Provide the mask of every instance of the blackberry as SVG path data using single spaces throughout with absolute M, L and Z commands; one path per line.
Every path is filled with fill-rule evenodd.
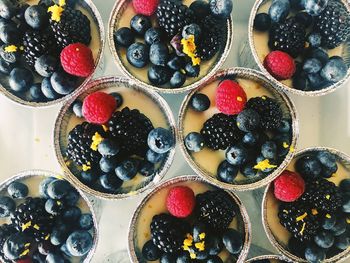
M 316 180 L 306 180 L 306 189 L 305 193 L 301 196 L 301 200 L 311 205 L 316 209 L 321 212 L 327 214 L 332 214 L 340 208 L 342 204 L 342 198 L 340 192 L 338 188 L 334 183 L 327 180 L 323 178 L 319 178 Z
M 311 240 L 318 231 L 321 225 L 320 214 L 314 209 L 309 208 L 304 202 L 300 201 L 288 203 L 281 203 L 279 207 L 279 211 L 278 216 L 282 225 L 297 239 L 301 242 L 307 241 Z
M 191 24 L 194 20 L 194 15 L 192 10 L 185 5 L 178 1 L 166 0 L 161 1 L 157 8 L 156 14 L 160 28 L 164 29 L 167 35 L 170 39 L 182 30 L 185 25 Z
M 150 226 L 153 243 L 162 251 L 166 253 L 170 253 L 172 254 L 180 251 L 183 244 L 184 239 L 189 230 L 189 226 L 186 222 L 172 216 L 168 214 L 164 214 L 155 215 L 153 218 Z
M 201 135 L 203 136 L 206 146 L 214 150 L 219 150 L 217 149 L 225 150 L 235 142 L 239 140 L 243 137 L 243 133 L 238 129 L 236 122 L 236 116 L 232 115 L 226 115 L 222 113 L 219 113 L 214 115 L 204 123 L 203 127 L 201 130 Z
M 334 0 L 330 0 L 327 6 L 324 10 L 320 15 L 315 17 L 314 30 L 320 33 L 322 37 L 322 46 L 323 46 L 329 49 L 332 49 L 338 46 L 349 38 L 350 34 L 350 26 L 349 28 L 350 20 L 350 14 L 347 10 L 345 6 L 339 1 Z
M 305 47 L 306 37 L 306 31 L 305 26 L 295 20 L 295 18 L 290 18 L 282 22 L 274 24 L 271 28 L 269 32 L 269 43 L 268 41 L 269 47 L 273 50 L 279 50 L 285 52 L 289 54 L 293 57 L 297 57 L 303 51 Z
M 196 197 L 196 214 L 199 221 L 205 224 L 210 227 L 215 231 L 222 231 L 226 230 L 231 223 L 236 214 L 236 205 L 228 193 L 222 190 L 216 190 L 214 191 L 208 191 L 202 194 L 198 194 Z
M 43 32 L 37 31 L 31 30 L 33 31 L 28 31 L 24 33 L 23 39 L 24 53 L 24 57 L 26 62 L 30 67 L 34 68 L 34 66 L 36 59 L 45 54 L 48 54 L 56 56 L 57 54 L 57 50 L 54 38 L 52 36 L 49 32 Z
M 127 106 L 120 111 L 115 112 L 112 116 L 108 124 L 111 135 L 119 142 L 122 152 L 129 155 L 135 154 L 143 157 L 148 149 L 147 140 L 149 132 L 154 129 L 153 125 L 149 118 L 148 118 L 137 109 L 130 110 Z
M 8 238 L 9 237 L 13 234 L 17 232 L 13 225 L 11 224 L 4 224 L 0 226 L 0 262 L 1 260 L 4 262 L 12 262 L 7 258 L 6 258 L 3 252 L 3 246 L 5 242 Z
M 37 242 L 48 240 L 52 231 L 55 219 L 53 216 L 46 212 L 45 205 L 46 199 L 42 198 L 35 198 L 27 197 L 25 202 L 19 205 L 11 216 L 12 223 L 15 227 L 18 232 L 22 232 L 28 235 L 33 237 Z
M 281 109 L 276 100 L 265 96 L 261 96 L 263 97 L 257 97 L 249 99 L 246 105 L 246 108 L 255 110 L 260 116 L 261 120 L 261 126 L 266 129 L 275 129 L 279 128 L 282 122 L 283 114 L 282 110 Z
M 66 153 L 67 158 L 75 162 L 76 164 L 81 166 L 86 165 L 92 167 L 97 166 L 101 158 L 101 154 L 97 150 L 91 148 L 93 141 L 93 136 L 97 133 L 104 138 L 106 136 L 105 132 L 101 126 L 85 122 L 78 125 L 69 133 L 68 138 L 68 143 Z
M 57 21 L 50 19 L 50 25 L 53 32 L 58 46 L 62 49 L 70 44 L 79 42 L 84 44 L 89 45 L 91 41 L 91 34 L 90 21 L 87 16 L 86 16 L 79 10 L 73 9 L 69 7 L 65 7 L 65 8 L 60 18 L 60 21 Z

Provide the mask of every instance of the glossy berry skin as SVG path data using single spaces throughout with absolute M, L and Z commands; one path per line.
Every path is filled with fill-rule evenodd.
M 98 150 L 101 155 L 106 156 L 114 156 L 119 153 L 120 149 L 118 144 L 113 140 L 106 138 L 108 139 L 104 139 L 98 146 Z
M 99 177 L 99 182 L 100 184 L 103 188 L 105 190 L 112 193 L 117 191 L 121 186 L 123 182 L 122 180 L 117 177 L 114 173 L 106 173 L 108 174 L 103 174 L 103 175 Z
M 107 123 L 116 109 L 117 105 L 115 98 L 111 95 L 104 92 L 97 91 L 90 94 L 84 99 L 83 103 L 83 107 L 82 109 L 83 115 L 87 121 L 92 123 L 99 124 L 103 124 Z
M 134 159 L 128 159 L 124 161 L 121 164 L 115 168 L 115 172 L 118 177 L 123 181 L 128 181 L 132 179 L 136 176 L 138 169 L 138 162 Z
M 54 227 L 50 236 L 50 241 L 52 245 L 57 246 L 63 244 L 66 240 L 69 235 L 69 227 L 65 224 L 59 224 Z
M 147 177 L 152 176 L 155 172 L 155 168 L 154 164 L 146 160 L 142 160 L 139 166 L 139 172 L 142 176 Z
M 6 49 L 9 45 L 8 45 L 5 44 L 0 47 L 0 53 L 1 59 L 9 63 L 13 64 L 13 68 L 14 66 L 15 68 L 16 62 L 19 62 L 21 55 L 19 51 L 18 50 L 15 52 L 7 52 Z
M 311 46 L 311 47 L 316 48 L 320 47 L 322 42 L 322 38 L 320 34 L 316 32 L 311 33 L 308 37 L 308 41 Z
M 308 81 L 309 85 L 312 90 L 320 90 L 325 88 L 331 85 L 331 82 L 328 81 L 323 78 L 320 74 L 321 73 L 312 73 L 307 75 L 308 79 Z
M 342 210 L 346 213 L 350 213 L 350 194 L 343 194 L 343 201 Z
M 326 257 L 325 251 L 317 246 L 313 245 L 309 246 L 308 246 L 305 251 L 305 257 L 307 261 L 312 262 L 319 262 L 323 261 Z
M 200 112 L 206 111 L 210 106 L 210 101 L 207 95 L 200 93 L 195 93 L 191 98 L 189 105 L 193 110 Z
M 166 154 L 160 154 L 155 152 L 150 149 L 149 149 L 146 154 L 146 160 L 154 164 L 161 162 L 166 156 Z
M 179 71 L 175 71 L 170 80 L 170 86 L 173 88 L 179 88 L 183 86 L 186 80 L 186 76 Z
M 345 233 L 345 232 L 347 228 L 347 224 L 344 218 L 338 217 L 337 216 L 337 220 L 335 225 L 330 229 L 334 235 L 334 236 L 338 236 L 344 233 Z
M 212 256 L 210 257 L 204 262 L 209 263 L 223 263 L 222 259 L 218 256 Z
M 132 30 L 138 34 L 138 35 L 143 36 L 148 29 L 151 28 L 151 22 L 149 18 L 143 15 L 136 15 L 131 19 L 130 24 L 130 26 Z
M 317 16 L 321 14 L 323 10 L 327 7 L 328 1 L 329 0 L 302 0 L 303 5 L 306 12 L 312 16 Z
M 332 247 L 334 243 L 334 237 L 332 233 L 328 231 L 322 231 L 318 233 L 314 238 L 315 243 L 320 247 L 326 249 Z
M 266 141 L 261 147 L 261 154 L 262 154 L 264 158 L 268 159 L 272 159 L 276 158 L 277 152 L 277 146 L 275 142 L 271 141 Z
M 29 190 L 27 186 L 27 185 L 24 184 L 20 182 L 14 182 L 10 184 L 7 189 L 9 195 L 13 198 L 17 199 L 24 198 L 28 195 Z
M 317 158 L 312 155 L 306 155 L 298 159 L 295 165 L 297 172 L 298 172 L 304 176 L 313 178 L 317 178 L 320 174 L 322 169 L 321 163 L 319 162 Z
M 265 13 L 261 13 L 257 14 L 254 20 L 254 29 L 259 31 L 264 32 L 266 31 L 270 28 L 271 24 L 271 19 L 269 15 Z
M 57 253 L 49 253 L 51 254 L 47 255 L 46 260 L 47 263 L 65 263 L 65 261 L 62 255 Z
M 348 248 L 350 245 L 350 238 L 348 234 L 346 233 L 345 233 L 341 235 L 336 237 L 335 240 L 334 244 L 336 248 L 341 249 L 339 250 L 344 250 Z
M 323 219 L 322 224 L 322 228 L 326 230 L 330 230 L 331 229 L 335 226 L 336 222 L 336 216 L 330 216 L 332 217 L 328 218 L 327 217 Z
M 24 92 L 28 90 L 32 84 L 33 82 L 33 77 L 32 73 L 28 69 L 22 68 L 15 68 L 11 71 L 9 79 L 9 84 L 11 89 L 16 92 Z
M 15 65 L 4 60 L 5 59 L 0 59 L 0 72 L 6 75 L 9 75 L 12 70 L 14 69 Z
M 84 230 L 88 230 L 92 229 L 93 225 L 94 225 L 93 218 L 91 214 L 82 214 L 79 220 L 79 225 L 80 229 Z
M 238 167 L 231 164 L 228 161 L 224 160 L 225 161 L 221 162 L 218 168 L 217 172 L 217 176 L 220 181 L 227 183 L 234 183 L 235 179 L 237 176 L 239 169 Z
M 199 25 L 194 23 L 187 25 L 183 28 L 182 32 L 182 36 L 184 39 L 188 39 L 190 36 L 194 36 L 195 41 L 196 40 L 199 40 L 201 33 L 201 29 Z
M 62 96 L 56 92 L 53 88 L 51 83 L 50 78 L 44 78 L 42 81 L 41 86 L 41 90 L 45 97 L 50 100 L 54 100 L 59 98 Z
M 272 21 L 273 22 L 277 23 L 282 21 L 288 16 L 290 9 L 290 4 L 289 0 L 273 0 L 268 12 Z
M 341 57 L 337 56 L 335 56 L 330 58 L 326 65 L 325 65 L 321 71 L 321 76 L 328 81 L 333 82 L 337 82 L 341 80 L 346 76 L 348 69 L 344 61 Z
M 29 93 L 31 97 L 31 100 L 37 102 L 41 102 L 45 101 L 46 98 L 42 92 L 41 87 L 41 83 L 34 83 L 36 84 L 32 84 L 29 89 Z
M 144 37 L 146 44 L 150 45 L 161 42 L 162 36 L 162 31 L 158 28 L 149 28 L 145 33 Z
M 93 239 L 90 233 L 86 231 L 74 231 L 68 238 L 66 242 L 68 251 L 74 256 L 78 256 L 79 257 L 84 255 L 87 254 L 92 247 L 93 243 Z
M 232 0 L 209 0 L 209 4 L 211 12 L 213 15 L 221 19 L 227 19 L 229 18 L 233 8 L 233 4 Z
M 209 3 L 207 1 L 201 0 L 197 0 L 193 2 L 192 2 L 189 8 L 193 11 L 197 18 L 202 19 L 209 15 L 210 11 Z
M 81 209 L 76 206 L 71 206 L 64 210 L 62 214 L 62 218 L 64 222 L 71 223 L 75 224 L 80 218 L 81 216 Z
M 48 187 L 50 183 L 58 179 L 55 178 L 53 177 L 48 177 L 46 178 L 40 182 L 39 189 L 39 193 L 41 197 L 49 198 L 48 194 L 47 190 L 48 192 Z
M 44 7 L 43 7 L 40 5 L 32 5 L 27 8 L 24 14 L 24 17 L 27 24 L 34 29 L 40 29 L 47 25 L 48 23 L 48 14 Z
M 25 244 L 33 242 L 32 238 L 31 238 L 20 232 L 16 232 L 18 233 L 13 234 L 8 238 L 4 244 L 3 249 L 4 254 L 8 259 L 13 260 L 20 258 L 20 256 L 25 249 Z
M 0 3 L 0 17 L 4 18 L 5 19 L 11 19 L 15 14 L 17 10 L 13 3 L 9 0 L 1 0 Z
M 54 73 L 53 74 L 50 79 L 51 85 L 55 92 L 61 95 L 65 95 L 69 94 L 75 90 L 76 86 L 76 78 L 64 72 L 58 71 Z
M 35 62 L 35 69 L 38 74 L 44 77 L 49 77 L 58 69 L 59 63 L 56 58 L 53 57 L 49 55 L 41 55 Z
M 69 182 L 68 182 L 64 180 L 55 180 L 50 183 L 49 184 L 47 188 L 47 193 L 50 198 L 55 199 L 62 199 L 65 195 L 69 194 L 68 193 L 72 188 L 72 187 Z
M 3 43 L 8 44 L 18 43 L 20 41 L 18 31 L 17 33 L 17 28 L 15 24 L 11 22 L 8 23 L 7 22 L 4 26 L 0 26 L 0 39 Z M 1 7 L 1 3 L 0 1 L 0 5 Z M 0 11 L 1 13 L 1 8 Z
M 310 58 L 312 59 L 307 59 L 304 63 L 303 68 L 304 72 L 308 73 L 309 74 L 317 73 L 321 70 L 322 66 L 322 64 L 319 60 L 315 58 Z
M 60 214 L 63 210 L 64 208 L 64 204 L 60 201 L 59 200 L 47 199 L 46 203 L 45 204 L 45 208 L 46 212 L 55 216 Z
M 254 146 L 259 142 L 259 137 L 260 137 L 258 132 L 249 132 L 245 134 L 242 139 L 242 142 L 249 147 Z
M 161 66 L 165 66 L 168 61 L 169 57 L 169 50 L 167 46 L 163 43 L 160 42 L 156 42 L 150 46 L 150 54 L 149 52 L 150 61 L 155 65 Z
M 340 190 L 345 193 L 350 193 L 350 179 L 344 179 L 340 182 L 339 186 Z
M 175 71 L 177 71 L 184 68 L 185 65 L 184 60 L 182 57 L 176 56 L 174 56 L 168 61 L 167 66 L 167 67 Z
M 117 109 L 118 108 L 123 104 L 124 100 L 121 94 L 117 92 L 113 92 L 109 94 L 114 97 L 116 101 L 117 105 Z
M 103 156 L 100 160 L 99 164 L 101 171 L 106 172 L 104 173 L 109 173 L 113 171 L 116 167 L 118 165 L 117 162 L 116 158 L 115 158 L 112 156 Z
M 192 63 L 189 63 L 185 65 L 186 76 L 187 75 L 189 77 L 198 77 L 200 71 L 200 67 L 199 65 L 193 66 Z
M 329 168 L 333 168 L 337 166 L 336 160 L 336 156 L 333 154 L 327 151 L 319 151 L 316 156 L 323 166 Z
M 249 154 L 247 149 L 239 145 L 234 145 L 230 147 L 229 147 L 226 152 L 226 160 L 231 164 L 237 166 L 239 166 L 247 162 L 248 158 L 249 158 Z
M 302 24 L 307 28 L 308 27 L 312 24 L 313 20 L 312 16 L 305 12 L 300 12 L 295 15 L 296 22 L 297 21 Z
M 238 231 L 228 228 L 223 235 L 223 242 L 227 250 L 232 254 L 239 254 L 243 247 L 243 238 L 241 234 Z
M 16 207 L 16 205 L 13 199 L 9 197 L 5 196 L 1 196 L 0 199 L 0 218 L 4 218 L 10 216 L 10 213 L 14 211 Z
M 136 42 L 129 46 L 127 50 L 127 59 L 129 63 L 133 66 L 137 68 L 141 68 L 147 65 L 149 61 L 149 49 L 146 45 L 142 43 Z
M 166 253 L 164 254 L 160 257 L 160 263 L 175 263 L 176 258 L 175 256 L 171 254 Z
M 85 172 L 86 171 L 81 172 L 80 177 L 79 175 L 79 180 L 83 182 L 84 184 L 88 185 L 88 186 L 93 184 L 96 180 L 96 178 L 94 174 L 90 170 Z
M 158 246 L 155 246 L 152 240 L 148 240 L 144 245 L 142 249 L 142 254 L 145 259 L 149 261 L 154 261 L 159 259 L 161 255 L 161 253 L 157 247 Z
M 317 59 L 324 65 L 329 61 L 329 57 L 327 53 L 324 49 L 320 48 L 315 48 L 311 50 L 311 51 L 308 55 L 308 57 L 312 58 L 316 58 Z
M 163 85 L 167 83 L 170 79 L 171 76 L 169 70 L 165 67 L 153 65 L 149 68 L 148 73 L 148 78 L 150 82 L 154 85 Z
M 132 44 L 133 44 L 135 40 L 135 36 L 133 31 L 129 28 L 125 27 L 123 27 L 119 29 L 114 33 L 114 39 L 116 46 L 128 47 Z
M 188 252 L 181 252 L 178 256 L 176 260 L 176 263 L 191 263 L 192 261 L 190 257 Z
M 291 124 L 289 120 L 285 119 L 283 119 L 280 126 L 277 130 L 278 132 L 283 133 L 287 133 L 289 132 L 291 128 Z
M 81 101 L 77 100 L 73 103 L 72 110 L 76 117 L 81 118 L 83 117 L 82 108 L 83 103 Z
M 259 128 L 260 126 L 260 115 L 255 111 L 251 109 L 246 109 L 244 110 L 238 114 L 237 119 L 237 127 L 241 130 L 245 132 L 248 132 L 253 131 Z
M 240 168 L 240 172 L 246 177 L 249 178 L 253 178 L 257 176 L 258 175 L 258 171 L 252 167 L 256 166 L 255 165 L 255 163 L 248 163 L 244 165 Z
M 202 150 L 204 148 L 205 144 L 204 139 L 200 133 L 196 132 L 190 132 L 185 138 L 185 145 L 188 150 L 192 152 L 198 152 Z
M 162 128 L 155 128 L 149 133 L 148 138 L 148 145 L 154 152 L 162 154 L 167 152 L 173 147 L 175 142 L 173 136 L 172 132 L 170 130 Z

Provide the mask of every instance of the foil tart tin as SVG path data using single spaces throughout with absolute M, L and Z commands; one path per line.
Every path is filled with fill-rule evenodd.
M 39 108 L 40 107 L 47 107 L 63 103 L 67 101 L 76 95 L 91 79 L 94 73 L 98 68 L 98 66 L 102 58 L 105 42 L 105 33 L 104 24 L 101 16 L 97 8 L 92 0 L 78 0 L 76 4 L 84 9 L 90 14 L 93 19 L 90 23 L 96 23 L 98 31 L 98 36 L 92 36 L 92 40 L 94 37 L 98 37 L 99 41 L 99 50 L 95 59 L 95 64 L 93 72 L 86 78 L 83 81 L 73 92 L 62 97 L 58 99 L 45 102 L 35 102 L 26 100 L 21 98 L 13 93 L 10 88 L 6 88 L 0 84 L 0 91 L 4 96 L 10 100 L 15 103 L 23 106 Z
M 258 181 L 245 184 L 231 184 L 222 182 L 217 179 L 207 171 L 198 165 L 187 149 L 184 142 L 185 135 L 184 132 L 184 121 L 189 102 L 192 96 L 210 83 L 219 79 L 226 78 L 234 78 L 234 77 L 252 80 L 262 84 L 262 86 L 274 95 L 275 99 L 286 106 L 286 109 L 290 116 L 292 123 L 292 139 L 290 145 L 292 149 L 296 149 L 299 136 L 299 120 L 296 108 L 290 98 L 283 92 L 274 88 L 274 85 L 266 78 L 264 74 L 258 71 L 251 69 L 237 67 L 235 68 L 226 69 L 218 72 L 206 82 L 201 85 L 186 96 L 181 106 L 178 118 L 178 132 L 180 148 L 187 162 L 195 172 L 207 181 L 221 188 L 234 191 L 244 191 L 256 189 L 265 186 L 276 178 L 288 165 L 293 158 L 294 154 L 294 150 L 289 152 L 282 163 L 268 176 Z
M 42 170 L 27 170 L 18 173 L 14 175 L 0 184 L 0 192 L 5 191 L 10 184 L 18 180 L 30 179 L 37 176 L 44 177 L 54 177 L 62 179 L 62 175 L 53 172 Z M 89 209 L 92 216 L 94 224 L 93 229 L 93 245 L 91 249 L 82 262 L 86 263 L 91 261 L 95 253 L 99 237 L 98 222 L 96 214 L 92 204 L 86 195 L 79 189 L 75 187 L 69 179 L 64 179 L 71 183 L 72 187 L 77 190 L 81 197 L 84 201 Z M 38 190 L 39 192 L 39 187 Z
M 110 88 L 115 87 L 129 89 L 142 93 L 152 100 L 159 108 L 161 110 L 168 125 L 173 134 L 175 143 L 177 138 L 177 132 L 176 123 L 171 110 L 164 98 L 157 93 L 150 90 L 129 79 L 121 77 L 103 77 L 91 81 L 64 105 L 59 112 L 55 122 L 54 135 L 54 145 L 56 156 L 66 175 L 75 186 L 93 196 L 104 199 L 115 200 L 135 196 L 147 190 L 151 189 L 161 181 L 170 167 L 173 161 L 175 153 L 175 146 L 169 151 L 166 158 L 163 162 L 161 166 L 153 177 L 152 180 L 141 186 L 137 190 L 126 193 L 114 194 L 103 193 L 95 190 L 82 183 L 74 174 L 74 173 L 67 165 L 64 154 L 65 152 L 65 146 L 67 143 L 68 132 L 67 128 L 68 122 L 72 115 L 71 106 L 77 98 L 82 99 L 93 92 L 100 91 L 106 88 Z M 142 112 L 142 108 L 138 110 Z
M 143 209 L 151 198 L 164 188 L 174 185 L 192 181 L 207 184 L 211 187 L 216 188 L 218 187 L 204 180 L 200 177 L 196 175 L 183 175 L 165 181 L 153 189 L 138 205 L 133 215 L 129 225 L 128 244 L 128 250 L 131 263 L 132 262 L 140 262 L 137 256 L 137 249 L 139 249 L 135 247 L 135 239 L 137 239 L 137 229 L 136 227 L 140 218 L 140 214 Z M 236 262 L 244 262 L 248 254 L 250 246 L 252 239 L 252 229 L 248 213 L 242 202 L 236 194 L 230 191 L 226 191 L 236 204 L 239 209 L 240 215 L 242 222 L 242 227 L 244 230 L 244 242 L 242 250 Z
M 216 62 L 212 66 L 208 73 L 201 78 L 191 84 L 185 85 L 179 88 L 170 88 L 159 87 L 143 81 L 139 79 L 128 70 L 123 63 L 118 52 L 114 42 L 114 34 L 116 27 L 118 23 L 122 18 L 123 14 L 128 7 L 128 5 L 133 1 L 129 0 L 118 0 L 113 7 L 109 21 L 108 30 L 108 39 L 111 52 L 118 67 L 124 75 L 147 88 L 155 91 L 172 94 L 176 94 L 189 91 L 195 88 L 210 79 L 222 66 L 228 57 L 233 43 L 233 20 L 231 15 L 226 24 L 227 29 L 226 42 L 225 47 L 222 48 L 216 56 L 220 58 L 216 58 Z
M 289 259 L 284 258 L 283 256 L 277 255 L 262 255 L 264 256 L 260 256 L 252 258 L 246 261 L 246 263 L 254 263 L 255 261 L 267 259 L 270 260 L 277 260 L 277 261 L 279 260 L 285 262 L 290 262 Z
M 301 263 L 307 262 L 306 260 L 298 257 L 286 249 L 284 245 L 279 242 L 274 235 L 272 230 L 268 222 L 268 215 L 269 211 L 267 205 L 268 200 L 268 196 L 272 190 L 272 183 L 266 187 L 263 198 L 262 203 L 262 221 L 264 229 L 268 238 L 271 243 L 281 254 L 292 262 L 303 262 Z M 327 151 L 335 155 L 338 162 L 342 164 L 350 174 L 350 156 L 342 152 L 332 148 L 324 147 L 311 147 L 298 151 L 295 155 L 295 159 L 300 157 L 308 153 L 311 153 L 323 151 Z M 349 247 L 341 253 L 331 258 L 329 258 L 321 262 L 329 263 L 342 262 L 345 260 L 350 258 L 350 247 Z
M 271 0 L 257 0 L 254 5 L 250 14 L 248 29 L 248 34 L 250 49 L 256 63 L 265 76 L 278 88 L 284 91 L 289 92 L 300 95 L 314 97 L 318 96 L 322 96 L 333 92 L 340 87 L 344 86 L 343 84 L 347 82 L 350 78 L 350 38 L 343 44 L 344 46 L 342 54 L 342 58 L 344 59 L 345 63 L 348 67 L 347 75 L 341 80 L 324 89 L 313 91 L 304 91 L 292 88 L 282 83 L 273 77 L 265 68 L 263 64 L 260 60 L 254 41 L 254 20 L 259 11 L 260 6 Z M 350 14 L 350 3 L 346 0 L 340 0 L 344 5 Z M 268 43 L 262 43 L 265 45 Z

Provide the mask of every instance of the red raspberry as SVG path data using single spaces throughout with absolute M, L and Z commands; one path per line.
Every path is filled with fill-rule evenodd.
M 83 115 L 88 122 L 98 124 L 104 124 L 109 121 L 109 120 L 116 109 L 117 105 L 115 98 L 113 96 L 103 92 L 94 92 L 86 97 L 83 102 Z
M 32 260 L 28 257 L 29 258 L 25 258 L 16 260 L 16 263 L 32 263 Z
M 305 189 L 305 184 L 304 180 L 298 173 L 287 170 L 285 170 L 274 182 L 274 194 L 277 199 L 286 202 L 291 202 L 295 201 L 304 193 Z
M 136 13 L 141 14 L 148 16 L 150 16 L 154 14 L 158 6 L 159 2 L 159 0 L 133 0 L 133 6 L 136 12 Z
M 296 66 L 293 58 L 288 54 L 284 52 L 280 51 L 273 51 L 267 55 L 264 61 L 264 66 L 270 74 L 278 80 L 283 80 L 290 79 L 294 74 L 296 70 Z
M 185 218 L 192 214 L 193 211 L 195 206 L 195 196 L 193 191 L 191 188 L 184 186 L 178 186 L 171 189 L 170 190 L 167 197 L 166 203 L 168 211 L 174 216 L 180 218 Z
M 60 55 L 60 58 L 63 69 L 68 73 L 75 76 L 82 77 L 87 77 L 92 74 L 95 66 L 94 61 L 93 55 L 91 49 L 85 45 L 80 43 L 75 43 L 69 45 L 63 49 Z
M 247 101 L 247 97 L 245 92 L 241 86 L 238 83 L 231 80 L 223 80 L 219 85 L 216 92 L 216 106 L 219 110 L 221 112 L 228 115 L 238 114 L 243 110 Z

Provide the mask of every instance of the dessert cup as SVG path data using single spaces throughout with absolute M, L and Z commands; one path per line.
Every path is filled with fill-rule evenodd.
M 272 183 L 266 188 L 262 202 L 262 220 L 265 231 L 272 245 L 284 256 L 293 262 L 307 262 L 306 260 L 297 256 L 290 251 L 287 246 L 288 240 L 291 235 L 279 222 L 278 211 L 278 205 L 280 202 L 274 196 Z M 327 151 L 335 155 L 338 166 L 338 171 L 329 180 L 338 185 L 341 180 L 350 178 L 350 156 L 335 149 L 323 147 L 313 147 L 311 148 L 307 148 L 297 152 L 293 160 L 287 168 L 291 171 L 295 171 L 294 165 L 296 160 L 308 153 L 316 153 L 322 151 Z M 350 257 L 350 246 L 346 250 L 330 258 L 325 259 L 323 262 L 341 262 Z
M 102 18 L 98 10 L 93 1 L 89 0 L 78 0 L 75 8 L 81 11 L 85 15 L 89 18 L 90 22 L 91 32 L 91 42 L 89 47 L 92 51 L 93 56 L 94 60 L 94 69 L 88 77 L 84 78 L 79 78 L 78 82 L 79 84 L 75 90 L 71 93 L 60 98 L 44 102 L 35 102 L 28 99 L 21 95 L 17 95 L 10 89 L 8 81 L 8 77 L 1 73 L 0 74 L 2 81 L 0 81 L 0 93 L 4 94 L 7 98 L 14 102 L 24 106 L 35 107 L 41 107 L 50 106 L 61 103 L 67 101 L 76 95 L 89 81 L 96 70 L 100 61 L 102 57 L 102 52 L 104 48 L 105 38 L 104 24 L 103 23 Z M 34 74 L 34 83 L 39 80 L 41 81 L 42 77 L 37 74 Z M 39 2 L 36 0 L 34 1 L 30 1 L 31 4 Z
M 105 199 L 119 199 L 136 195 L 146 190 L 150 189 L 161 180 L 166 173 L 172 163 L 175 152 L 174 147 L 166 153 L 166 156 L 155 173 L 149 177 L 143 177 L 138 174 L 133 180 L 124 183 L 117 194 L 110 194 L 95 190 L 84 184 L 78 178 L 79 168 L 74 164 L 68 165 L 65 155 L 68 141 L 68 134 L 75 126 L 84 120 L 75 116 L 72 110 L 72 105 L 76 99 L 82 100 L 88 95 L 94 92 L 99 91 L 110 93 L 113 92 L 118 92 L 123 96 L 124 100 L 122 107 L 128 106 L 132 109 L 138 109 L 150 119 L 155 127 L 162 127 L 171 130 L 174 140 L 176 139 L 176 132 L 175 121 L 171 111 L 165 100 L 158 94 L 143 87 L 137 84 L 133 81 L 125 78 L 115 77 L 105 77 L 91 81 L 74 97 L 62 107 L 56 120 L 54 133 L 55 151 L 59 162 L 68 176 L 74 184 L 82 190 L 92 195 Z
M 48 177 L 55 177 L 63 181 L 63 176 L 49 171 L 39 170 L 28 170 L 19 173 L 11 177 L 5 181 L 0 184 L 0 193 L 6 195 L 7 191 L 7 187 L 14 182 L 23 182 L 28 186 L 29 190 L 29 196 L 34 197 L 39 197 L 39 185 L 42 180 Z M 88 253 L 82 258 L 73 258 L 72 262 L 82 262 L 86 263 L 91 261 L 96 249 L 99 235 L 98 228 L 97 218 L 92 204 L 82 191 L 72 185 L 75 190 L 77 190 L 80 195 L 80 199 L 78 202 L 77 206 L 81 209 L 83 213 L 91 213 L 93 220 L 93 227 L 92 231 L 93 237 L 93 243 L 92 247 Z M 1 225 L 7 222 L 6 218 L 0 220 Z M 21 199 L 16 199 L 16 203 L 21 202 Z
M 299 127 L 296 109 L 293 103 L 286 94 L 275 88 L 273 84 L 261 73 L 254 70 L 243 68 L 230 68 L 232 69 L 223 70 L 214 75 L 212 78 L 187 95 L 182 104 L 179 115 L 179 137 L 180 147 L 189 165 L 195 170 L 197 174 L 216 186 L 229 190 L 235 190 L 242 191 L 255 189 L 264 186 L 276 178 L 287 166 L 293 157 L 296 146 L 299 133 Z M 218 166 L 225 158 L 225 151 L 212 151 L 206 148 L 196 153 L 191 153 L 186 147 L 184 140 L 187 134 L 191 132 L 198 132 L 202 127 L 203 123 L 215 113 L 219 112 L 215 106 L 215 93 L 216 87 L 220 80 L 225 78 L 237 80 L 246 92 L 248 98 L 258 96 L 267 95 L 276 99 L 281 106 L 284 116 L 291 120 L 291 133 L 290 150 L 281 164 L 271 173 L 265 177 L 245 178 L 239 174 L 236 179 L 234 184 L 225 183 L 220 181 L 216 178 L 216 174 Z M 191 97 L 197 92 L 203 93 L 208 96 L 211 102 L 210 108 L 204 112 L 196 112 L 189 108 Z
M 214 57 L 208 61 L 201 63 L 201 68 L 199 76 L 194 78 L 188 78 L 183 86 L 179 88 L 170 88 L 169 83 L 162 86 L 157 86 L 150 83 L 147 77 L 147 67 L 139 69 L 135 68 L 129 64 L 126 58 L 126 52 L 124 48 L 116 47 L 114 40 L 114 32 L 121 27 L 129 27 L 129 21 L 136 14 L 132 6 L 132 0 L 121 0 L 116 2 L 111 14 L 109 21 L 108 36 L 109 45 L 115 61 L 117 65 L 126 76 L 150 89 L 166 93 L 179 93 L 188 91 L 193 89 L 200 85 L 212 77 L 221 67 L 227 58 L 232 46 L 233 36 L 233 25 L 232 18 L 228 19 L 226 25 L 226 42 Z M 194 1 L 192 0 L 186 0 L 182 2 L 188 6 Z
M 328 94 L 334 91 L 348 81 L 350 77 L 350 58 L 349 54 L 350 50 L 350 41 L 349 39 L 338 47 L 334 49 L 328 50 L 328 56 L 341 56 L 348 67 L 347 73 L 345 77 L 339 81 L 323 89 L 311 91 L 305 91 L 294 88 L 291 79 L 280 81 L 273 77 L 266 69 L 263 64 L 264 59 L 267 54 L 269 54 L 270 50 L 268 46 L 268 32 L 257 32 L 253 26 L 256 15 L 261 12 L 267 12 L 269 7 L 273 1 L 270 0 L 257 0 L 254 5 L 251 12 L 249 22 L 248 33 L 250 48 L 256 63 L 267 78 L 278 88 L 282 89 L 283 91 L 290 92 L 295 94 L 314 97 Z M 347 9 L 350 13 L 350 7 L 348 2 L 344 0 L 340 0 L 344 5 Z
M 131 220 L 129 228 L 128 241 L 128 248 L 131 262 L 147 262 L 142 256 L 141 250 L 144 243 L 151 238 L 150 227 L 150 223 L 154 215 L 167 211 L 165 201 L 169 188 L 177 186 L 185 186 L 189 187 L 197 194 L 210 190 L 218 189 L 217 187 L 205 181 L 201 178 L 197 176 L 186 175 L 174 178 L 166 181 L 159 185 L 142 200 L 135 211 Z M 235 257 L 224 250 L 220 255 L 224 262 L 244 262 L 245 258 L 247 257 L 251 241 L 251 226 L 248 214 L 243 204 L 237 196 L 232 192 L 226 191 L 237 205 L 239 212 L 231 223 L 230 227 L 240 231 L 244 239 L 243 247 L 239 255 Z
M 254 263 L 258 261 L 259 260 L 269 260 L 270 262 L 271 263 L 275 263 L 288 262 L 290 261 L 285 261 L 287 260 L 282 257 L 283 256 L 273 255 L 263 255 L 265 256 L 261 256 L 255 257 L 246 261 L 246 263 Z

